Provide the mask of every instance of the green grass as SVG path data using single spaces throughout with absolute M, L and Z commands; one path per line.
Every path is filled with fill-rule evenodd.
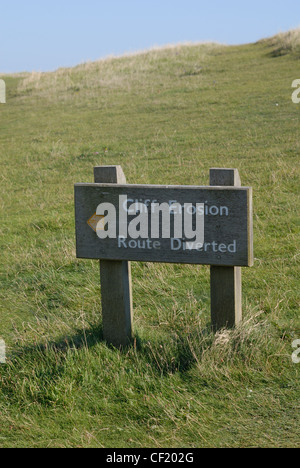
M 300 77 L 298 56 L 291 49 L 284 55 L 275 53 L 277 45 L 264 42 L 232 47 L 211 44 L 180 46 L 87 64 L 46 74 L 4 76 L 8 90 L 7 104 L 0 107 L 1 201 L 1 322 L 0 335 L 8 344 L 8 362 L 0 367 L 0 447 L 296 447 L 299 443 L 299 365 L 291 363 L 292 341 L 300 337 L 298 289 L 299 265 L 297 211 L 299 207 L 299 105 L 292 104 L 292 81 Z M 243 324 L 235 330 L 212 334 L 210 330 L 209 267 L 197 266 L 133 263 L 134 339 L 132 347 L 122 351 L 108 347 L 102 337 L 98 262 L 77 260 L 75 256 L 73 183 L 93 181 L 93 165 L 121 164 L 129 183 L 193 184 L 208 185 L 209 167 L 237 167 L 244 185 L 252 186 L 254 193 L 254 232 L 255 266 L 243 271 Z

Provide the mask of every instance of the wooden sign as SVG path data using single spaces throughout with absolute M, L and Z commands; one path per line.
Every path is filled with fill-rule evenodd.
M 222 266 L 253 266 L 252 214 L 252 189 L 248 187 L 222 187 L 131 185 L 107 184 L 75 184 L 76 241 L 77 257 L 95 259 L 141 261 L 217 265 Z
M 100 265 L 103 336 L 108 343 L 118 347 L 127 345 L 132 340 L 132 311 L 131 260 L 139 261 L 172 262 L 210 265 L 211 289 L 211 325 L 213 330 L 236 326 L 242 320 L 241 266 L 251 266 L 253 262 L 252 209 L 252 188 L 242 187 L 238 170 L 214 168 L 210 169 L 210 186 L 171 186 L 127 185 L 121 166 L 100 166 L 94 168 L 94 184 L 75 184 L 76 243 L 77 257 L 82 258 L 100 259 Z

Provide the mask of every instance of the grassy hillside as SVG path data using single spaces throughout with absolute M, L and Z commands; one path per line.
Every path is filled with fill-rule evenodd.
M 299 442 L 299 366 L 291 361 L 293 339 L 300 338 L 298 293 L 299 255 L 297 249 L 297 210 L 299 206 L 299 106 L 292 103 L 292 81 L 300 77 L 297 47 L 287 47 L 281 55 L 278 43 L 273 39 L 255 44 L 231 47 L 212 44 L 179 46 L 86 64 L 52 73 L 3 76 L 7 85 L 7 104 L 0 107 L 1 209 L 1 288 L 0 335 L 8 345 L 8 363 L 0 366 L 0 446 L 29 447 L 295 447 Z M 244 185 L 253 186 L 254 196 L 255 266 L 243 271 L 243 323 L 237 330 L 210 333 L 209 267 L 133 263 L 133 284 L 135 341 L 131 348 L 121 351 L 108 347 L 102 339 L 98 262 L 75 259 L 73 183 L 93 181 L 93 165 L 121 164 L 129 183 L 193 184 L 208 185 L 209 167 L 237 167 Z
M 293 30 L 273 36 L 273 37 L 262 40 L 261 43 L 268 45 L 270 48 L 270 55 L 273 57 L 278 57 L 284 55 L 292 55 L 297 58 L 300 58 L 300 28 Z

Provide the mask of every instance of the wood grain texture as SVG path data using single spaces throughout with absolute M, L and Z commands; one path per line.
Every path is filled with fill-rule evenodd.
M 162 186 L 140 185 L 122 185 L 112 184 L 75 184 L 76 235 L 77 257 L 82 258 L 97 258 L 102 259 L 201 264 L 229 266 L 252 266 L 251 246 L 252 237 L 249 231 L 250 219 L 252 215 L 251 210 L 252 189 L 248 187 L 237 188 L 233 187 Z M 150 248 L 141 244 L 135 248 L 128 247 L 128 241 L 125 248 L 117 239 L 100 239 L 87 223 L 90 218 L 96 211 L 99 204 L 106 202 L 112 203 L 117 208 L 117 232 L 119 232 L 119 195 L 126 195 L 129 200 L 167 202 L 176 201 L 182 205 L 186 203 L 192 203 L 195 207 L 197 203 L 205 203 L 209 210 L 213 207 L 221 208 L 227 207 L 229 216 L 213 215 L 209 214 L 205 216 L 205 244 L 202 251 L 194 250 L 184 250 L 183 246 L 177 250 L 173 250 L 170 239 L 158 239 L 160 243 L 159 249 Z M 151 214 L 149 209 L 149 227 L 151 223 Z
M 131 273 L 131 266 L 130 262 L 124 261 L 120 261 L 100 260 L 100 267 L 101 291 L 102 313 L 103 333 L 105 341 L 116 347 L 125 346 L 130 343 L 132 336 L 132 296 Z
M 210 273 L 211 297 L 211 322 L 214 332 L 223 328 L 231 328 L 237 325 L 242 319 L 242 276 L 240 267 L 233 266 L 211 266 Z M 228 186 L 230 185 L 241 186 L 241 181 L 237 169 L 220 169 L 214 168 L 210 170 L 210 183 L 214 185 L 222 186 L 223 184 Z M 249 214 L 247 231 L 248 239 L 248 252 L 249 264 L 251 265 L 253 261 L 252 234 L 252 197 L 248 197 L 248 204 Z
M 210 276 L 211 298 L 211 322 L 213 330 L 216 331 L 225 328 L 231 328 L 237 325 L 242 319 L 242 282 L 241 267 L 225 267 L 211 266 Z
M 126 178 L 124 173 L 120 165 L 117 165 L 113 166 L 98 166 L 94 167 L 94 179 L 95 183 L 103 183 L 107 184 L 111 183 L 126 184 Z
M 210 185 L 213 186 L 232 186 L 239 187 L 241 186 L 241 182 L 238 170 L 237 169 L 219 168 L 211 168 L 210 171 Z
M 131 272 L 131 262 L 123 261 L 100 260 L 100 266 L 101 297 L 102 309 L 103 335 L 106 342 L 116 347 L 125 346 L 132 340 L 132 295 Z M 119 183 L 126 184 L 126 179 L 121 166 L 101 166 L 94 168 L 94 176 L 95 182 Z

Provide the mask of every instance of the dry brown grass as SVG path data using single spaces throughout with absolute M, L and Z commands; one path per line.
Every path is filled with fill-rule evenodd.
M 271 55 L 276 57 L 279 56 L 286 55 L 290 53 L 294 53 L 300 57 L 300 27 L 295 29 L 294 29 L 287 32 L 283 32 L 276 35 L 270 38 L 265 39 L 259 42 L 264 42 L 272 48 Z
M 213 43 L 186 43 L 182 44 L 167 45 L 162 47 L 154 47 L 148 50 L 141 51 L 125 54 L 121 56 L 110 56 L 94 62 L 87 62 L 79 65 L 73 68 L 61 68 L 53 72 L 34 72 L 24 75 L 24 79 L 20 81 L 18 88 L 19 98 L 23 100 L 29 93 L 39 98 L 45 98 L 55 102 L 58 96 L 60 101 L 67 101 L 71 99 L 82 97 L 86 98 L 87 93 L 91 98 L 93 93 L 105 90 L 108 93 L 117 90 L 129 91 L 144 80 L 146 75 L 154 72 L 159 73 L 160 61 L 167 62 L 171 60 L 175 64 L 184 61 L 189 61 L 191 54 L 196 54 L 200 60 L 204 59 L 215 49 L 221 45 Z

